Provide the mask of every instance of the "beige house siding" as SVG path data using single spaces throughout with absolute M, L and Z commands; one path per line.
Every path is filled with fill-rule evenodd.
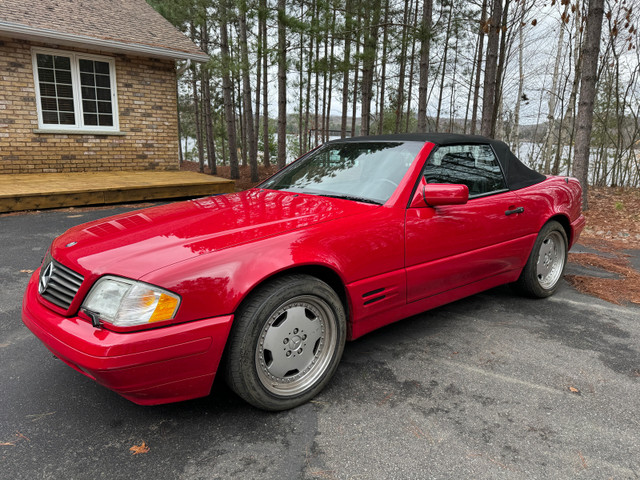
M 0 36 L 0 174 L 140 170 L 175 170 L 179 168 L 178 147 L 175 64 L 173 60 L 163 60 L 62 47 L 61 50 L 104 55 L 115 59 L 115 72 L 117 84 L 117 99 L 120 134 L 38 133 L 38 119 L 31 47 L 53 47 Z

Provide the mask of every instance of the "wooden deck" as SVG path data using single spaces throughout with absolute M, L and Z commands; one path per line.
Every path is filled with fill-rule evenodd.
M 0 213 L 29 210 L 117 203 L 200 196 L 234 192 L 234 181 L 223 178 L 191 172 L 177 171 L 136 171 L 134 172 L 107 172 L 61 173 L 0 175 Z

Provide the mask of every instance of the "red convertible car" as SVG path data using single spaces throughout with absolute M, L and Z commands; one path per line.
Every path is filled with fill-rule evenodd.
M 346 341 L 401 319 L 502 284 L 513 283 L 528 296 L 545 297 L 557 291 L 569 250 L 586 223 L 581 211 L 581 186 L 574 178 L 542 176 L 522 164 L 502 142 L 475 136 L 435 134 L 415 134 L 355 138 L 330 142 L 310 152 L 257 187 L 243 192 L 165 205 L 107 218 L 72 228 L 52 242 L 40 268 L 32 276 L 23 299 L 23 321 L 59 359 L 80 372 L 138 404 L 159 404 L 209 395 L 215 374 L 222 374 L 232 389 L 250 404 L 268 410 L 286 410 L 308 401 L 326 385 L 338 366 Z

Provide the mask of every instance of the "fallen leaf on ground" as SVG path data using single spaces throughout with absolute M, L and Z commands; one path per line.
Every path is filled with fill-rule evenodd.
M 145 442 L 141 442 L 143 443 L 140 445 L 136 445 L 132 446 L 129 450 L 131 451 L 133 455 L 148 453 L 150 449 L 146 444 Z
M 21 272 L 19 273 L 33 273 L 34 271 L 35 270 L 28 269 L 24 269 L 19 271 Z
M 578 389 L 574 387 L 570 386 L 569 389 L 572 393 L 578 393 L 580 392 L 579 389 Z
M 606 257 L 595 254 L 587 253 L 581 254 L 569 253 L 569 261 L 580 265 L 602 269 L 617 274 L 620 278 L 602 278 L 585 275 L 565 275 L 565 279 L 580 292 L 590 294 L 609 302 L 617 304 L 622 304 L 628 302 L 640 304 L 640 273 L 631 264 L 627 256 L 619 252 L 613 257 Z M 611 245 L 611 242 L 603 242 L 596 247 L 602 251 L 606 251 L 605 245 Z
M 0 446 L 15 446 L 15 443 L 11 442 L 0 442 Z
M 587 463 L 585 458 L 579 450 L 578 453 L 578 454 L 580 458 L 583 468 L 583 469 L 587 469 L 588 467 Z
M 45 413 L 39 414 L 34 414 L 26 415 L 27 418 L 31 418 L 33 420 L 31 421 L 36 421 L 48 416 L 55 414 L 55 412 L 49 412 Z

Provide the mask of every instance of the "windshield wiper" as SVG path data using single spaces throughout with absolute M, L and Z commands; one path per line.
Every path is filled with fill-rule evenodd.
M 368 198 L 361 197 L 343 194 L 324 194 L 326 193 L 318 194 L 313 194 L 328 197 L 341 199 L 350 200 L 366 203 L 374 204 L 378 205 L 382 205 L 382 202 L 381 202 Z

